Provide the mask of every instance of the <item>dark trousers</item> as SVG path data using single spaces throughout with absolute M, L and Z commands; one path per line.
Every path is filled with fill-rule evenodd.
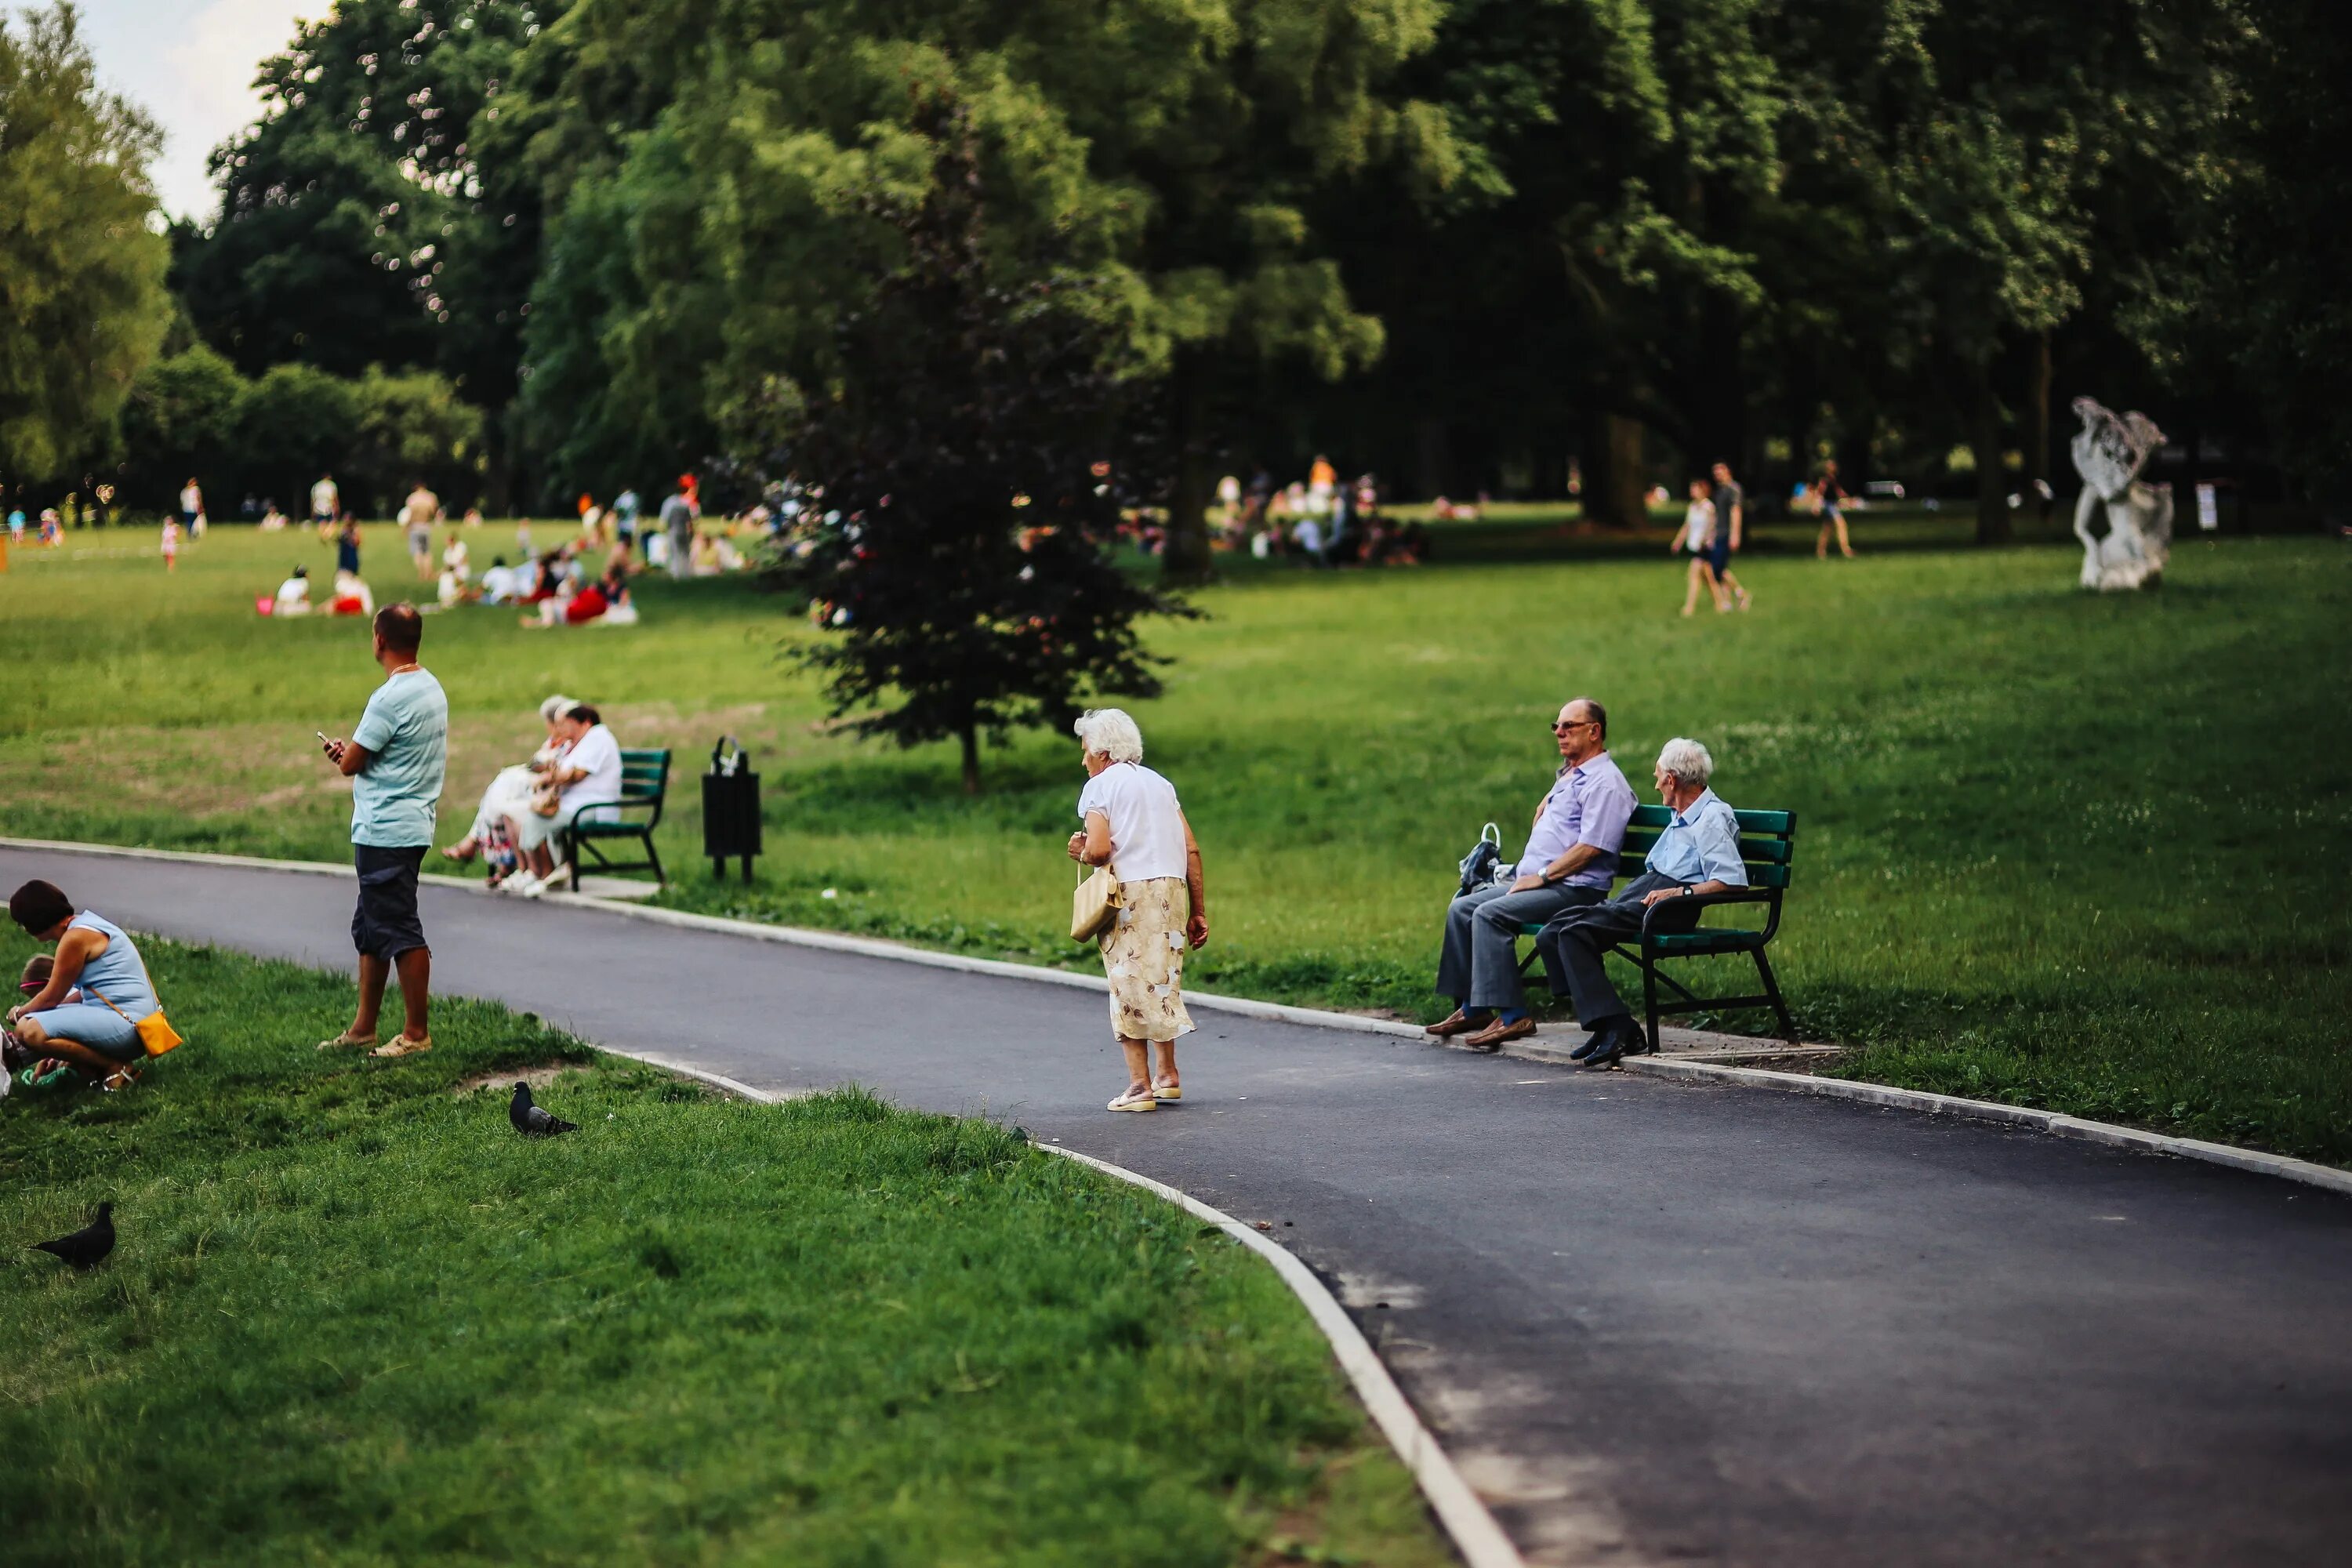
M 1609 1019 L 1631 1016 L 1631 1012 L 1606 974 L 1603 957 L 1612 944 L 1639 936 L 1648 911 L 1641 900 L 1650 891 L 1690 885 L 1646 871 L 1631 882 L 1618 897 L 1590 908 L 1570 911 L 1549 922 L 1536 941 L 1555 995 L 1570 996 L 1578 1022 L 1589 1031 Z M 1696 929 L 1699 910 L 1668 910 L 1656 929 L 1681 931 Z
M 1526 1001 L 1516 945 L 1521 923 L 1541 923 L 1600 901 L 1602 889 L 1588 887 L 1552 885 L 1512 894 L 1508 883 L 1497 883 L 1455 898 L 1448 910 L 1435 990 L 1473 1010 L 1525 1008 Z

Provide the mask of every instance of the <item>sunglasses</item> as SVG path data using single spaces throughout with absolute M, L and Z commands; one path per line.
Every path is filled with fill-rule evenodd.
M 1589 727 L 1594 722 L 1591 721 L 1576 721 L 1565 722 L 1556 721 L 1549 727 L 1553 734 L 1560 734 L 1578 728 Z

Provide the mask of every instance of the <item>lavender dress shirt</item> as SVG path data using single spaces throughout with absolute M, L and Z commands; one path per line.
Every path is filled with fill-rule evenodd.
M 1546 797 L 1525 849 L 1512 875 L 1538 875 L 1575 844 L 1586 844 L 1602 851 L 1559 885 L 1609 889 L 1616 876 L 1620 847 L 1636 802 L 1633 791 L 1612 756 L 1605 752 L 1563 771 Z

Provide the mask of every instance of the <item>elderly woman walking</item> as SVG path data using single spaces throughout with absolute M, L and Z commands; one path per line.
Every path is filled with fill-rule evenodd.
M 1142 764 L 1143 742 L 1135 721 L 1121 710 L 1096 710 L 1083 714 L 1075 724 L 1088 779 L 1076 805 L 1085 828 L 1068 840 L 1069 857 L 1087 865 L 1109 867 L 1120 884 L 1121 904 L 1114 922 L 1097 940 L 1109 985 L 1111 1019 L 1129 1071 L 1129 1084 L 1107 1108 L 1113 1111 L 1148 1111 L 1183 1097 L 1174 1051 L 1175 1038 L 1194 1028 L 1180 994 L 1184 952 L 1204 945 L 1208 932 L 1201 853 L 1170 781 Z M 1157 1074 L 1150 1058 L 1156 1047 Z

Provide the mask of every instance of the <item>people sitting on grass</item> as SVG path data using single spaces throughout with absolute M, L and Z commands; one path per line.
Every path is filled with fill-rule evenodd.
M 1455 1012 L 1426 1032 L 1441 1039 L 1461 1035 L 1465 1046 L 1488 1052 L 1537 1031 L 1526 1003 L 1516 943 L 1522 924 L 1544 922 L 1604 900 L 1617 870 L 1618 854 L 1636 802 L 1633 791 L 1607 749 L 1606 710 L 1589 698 L 1576 698 L 1562 707 L 1552 725 L 1560 763 L 1554 783 L 1537 808 L 1524 852 L 1514 867 L 1502 868 L 1497 880 L 1456 897 L 1447 911 L 1435 989 L 1457 1001 Z
M 63 891 L 51 883 L 38 879 L 25 882 L 10 896 L 9 917 L 37 942 L 57 944 L 54 958 L 39 989 L 9 1011 L 0 1041 L 11 1061 L 47 1058 L 65 1064 L 87 1084 L 113 1090 L 137 1081 L 133 1066 L 146 1056 L 137 1022 L 161 1013 L 161 1005 L 133 940 L 118 926 L 89 910 L 78 911 Z
M 486 854 L 492 856 L 491 886 L 499 886 L 515 866 L 509 830 L 510 819 L 530 811 L 533 795 L 549 781 L 551 770 L 572 746 L 566 715 L 577 705 L 569 696 L 551 695 L 539 707 L 546 739 L 527 762 L 502 769 L 486 788 L 467 835 L 455 844 L 442 848 L 446 858 L 467 865 Z
M 307 567 L 299 563 L 293 567 L 289 575 L 276 590 L 271 609 L 275 617 L 300 616 L 310 614 L 312 608 L 310 597 L 310 585 Z
M 353 573 L 338 569 L 334 580 L 333 591 L 327 612 L 334 616 L 373 616 L 375 607 L 372 591 L 364 581 Z
M 592 807 L 609 806 L 621 800 L 623 766 L 619 744 L 595 708 L 583 703 L 572 706 L 562 716 L 558 733 L 567 745 L 566 752 L 550 766 L 527 807 L 508 816 L 508 832 L 520 861 L 517 873 L 502 883 L 502 890 L 536 898 L 556 880 L 561 870 L 551 844 Z
M 499 605 L 514 603 L 520 597 L 523 574 L 520 569 L 509 566 L 504 555 L 494 557 L 492 565 L 483 573 L 480 584 L 481 602 L 488 605 Z
M 1555 994 L 1568 996 L 1590 1039 L 1570 1054 L 1589 1068 L 1602 1068 L 1650 1048 L 1649 1039 L 1606 974 L 1602 958 L 1614 944 L 1640 936 L 1653 906 L 1664 905 L 1650 931 L 1682 933 L 1696 928 L 1701 907 L 1685 900 L 1748 886 L 1737 814 L 1709 788 L 1714 761 L 1705 745 L 1678 737 L 1666 742 L 1657 760 L 1654 782 L 1673 816 L 1646 858 L 1644 869 L 1614 900 L 1563 913 L 1548 923 L 1536 940 Z

